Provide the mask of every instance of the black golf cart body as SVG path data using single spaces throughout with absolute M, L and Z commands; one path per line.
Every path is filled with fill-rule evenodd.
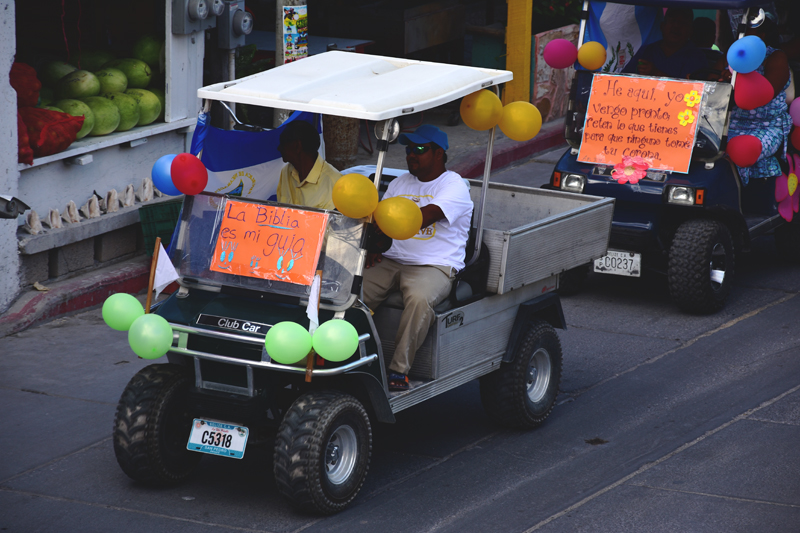
M 774 231 L 779 251 L 790 260 L 800 260 L 800 225 L 796 219 L 789 224 L 779 215 L 775 198 L 775 176 L 749 180 L 749 185 L 743 186 L 737 167 L 725 155 L 729 117 L 733 98 L 733 84 L 704 81 L 703 103 L 699 113 L 697 134 L 688 174 L 650 170 L 645 178 L 635 184 L 621 184 L 611 177 L 612 166 L 584 163 L 577 161 L 594 73 L 579 69 L 573 79 L 565 135 L 571 147 L 556 165 L 549 187 L 598 196 L 610 197 L 616 200 L 608 255 L 592 264 L 595 272 L 639 276 L 643 269 L 666 274 L 672 298 L 685 311 L 705 313 L 720 310 L 727 299 L 733 279 L 736 254 L 749 250 L 752 238 Z M 757 0 L 621 0 L 617 3 L 646 6 L 725 9 L 752 8 L 758 4 Z M 579 280 L 587 273 L 591 264 L 569 273 Z M 582 24 L 581 39 L 586 25 Z M 585 12 L 590 2 L 584 3 Z
M 472 181 L 470 190 L 475 204 L 473 235 L 468 251 L 469 265 L 459 275 L 449 298 L 436 308 L 436 318 L 410 372 L 413 387 L 407 392 L 388 392 L 385 372 L 391 357 L 403 301 L 394 294 L 373 316 L 360 299 L 370 220 L 348 218 L 339 213 L 206 193 L 186 197 L 170 256 L 180 275 L 180 289 L 154 310 L 174 328 L 174 342 L 167 356 L 169 364 L 151 365 L 134 377 L 119 402 L 114 443 L 120 467 L 135 480 L 159 484 L 179 482 L 189 476 L 203 455 L 186 446 L 192 426 L 216 420 L 248 432 L 250 444 L 275 439 L 274 470 L 279 491 L 301 509 L 325 513 L 339 512 L 356 496 L 366 474 L 371 450 L 371 422 L 394 422 L 394 414 L 476 378 L 481 378 L 482 400 L 496 421 L 518 427 L 536 427 L 549 415 L 557 395 L 561 369 L 561 347 L 554 329 L 566 327 L 556 292 L 558 273 L 606 254 L 613 200 L 584 195 L 489 183 L 493 131 L 490 134 L 485 181 Z M 512 79 L 508 72 L 330 51 L 234 82 L 199 89 L 200 98 L 330 114 L 378 121 L 382 150 L 388 148 L 396 116 L 422 111 Z M 311 289 L 306 285 L 229 274 L 210 269 L 221 221 L 230 202 L 294 209 L 298 213 L 325 213 L 328 218 L 317 268 L 322 270 L 319 322 L 343 318 L 357 328 L 359 347 L 348 360 L 336 363 L 317 358 L 312 371 L 304 363 L 285 365 L 272 361 L 263 344 L 268 329 L 277 322 L 292 321 L 308 328 L 307 306 Z M 375 182 L 380 182 L 384 150 L 379 154 Z M 222 447 L 212 453 L 226 455 Z

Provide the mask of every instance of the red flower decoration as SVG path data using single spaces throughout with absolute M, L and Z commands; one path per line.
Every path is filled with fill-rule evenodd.
M 794 213 L 798 213 L 800 209 L 800 187 L 798 187 L 798 179 L 797 172 L 800 172 L 800 156 L 795 154 L 788 157 L 789 169 L 789 176 L 784 174 L 778 177 L 776 184 L 776 190 L 775 197 L 778 204 L 778 210 L 781 216 L 788 222 L 792 221 Z
M 612 172 L 612 178 L 622 184 L 628 183 L 635 184 L 640 180 L 645 177 L 650 164 L 641 157 L 637 156 L 633 157 L 628 156 L 624 156 L 621 163 L 616 164 Z

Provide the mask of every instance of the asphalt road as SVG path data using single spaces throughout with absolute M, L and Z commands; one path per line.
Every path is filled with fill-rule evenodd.
M 475 381 L 398 414 L 397 424 L 375 426 L 371 468 L 361 493 L 349 509 L 331 518 L 297 514 L 278 496 L 272 476 L 272 450 L 266 445 L 249 446 L 242 461 L 205 456 L 193 478 L 178 488 L 152 489 L 130 481 L 116 464 L 110 439 L 116 403 L 126 383 L 146 363 L 133 357 L 125 334 L 107 329 L 97 310 L 65 318 L 0 340 L 0 447 L 0 531 L 294 532 L 337 531 L 549 532 L 690 531 L 694 532 L 797 531 L 800 517 L 800 269 L 778 262 L 772 238 L 764 238 L 737 266 L 737 280 L 726 309 L 713 316 L 685 316 L 672 305 L 662 278 L 626 279 L 592 274 L 583 293 L 562 299 L 569 329 L 559 332 L 565 357 L 559 403 L 543 426 L 527 433 L 494 427 L 482 410 Z M 517 166 L 542 165 L 548 163 L 534 158 Z M 508 170 L 507 182 L 528 174 L 515 174 Z

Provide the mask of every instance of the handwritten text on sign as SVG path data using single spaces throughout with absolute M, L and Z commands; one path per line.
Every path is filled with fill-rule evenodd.
M 606 165 L 620 163 L 624 156 L 639 156 L 647 160 L 651 168 L 686 173 L 689 167 L 696 134 L 703 91 L 703 83 L 609 75 L 594 75 L 578 161 Z
M 222 218 L 210 270 L 243 276 L 282 281 L 308 286 L 312 283 L 328 218 L 328 214 L 231 200 L 227 200 L 223 206 Z

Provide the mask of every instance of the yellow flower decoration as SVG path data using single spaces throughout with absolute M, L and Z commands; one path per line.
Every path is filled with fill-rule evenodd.
M 678 118 L 681 126 L 685 126 L 690 123 L 694 122 L 694 116 L 691 110 L 688 109 L 678 114 Z
M 688 107 L 693 107 L 701 102 L 701 97 L 696 90 L 692 90 L 692 91 L 688 93 L 684 96 L 684 100 Z
M 798 178 L 796 174 L 792 173 L 788 177 L 788 181 L 787 185 L 790 197 L 794 194 L 798 187 Z

